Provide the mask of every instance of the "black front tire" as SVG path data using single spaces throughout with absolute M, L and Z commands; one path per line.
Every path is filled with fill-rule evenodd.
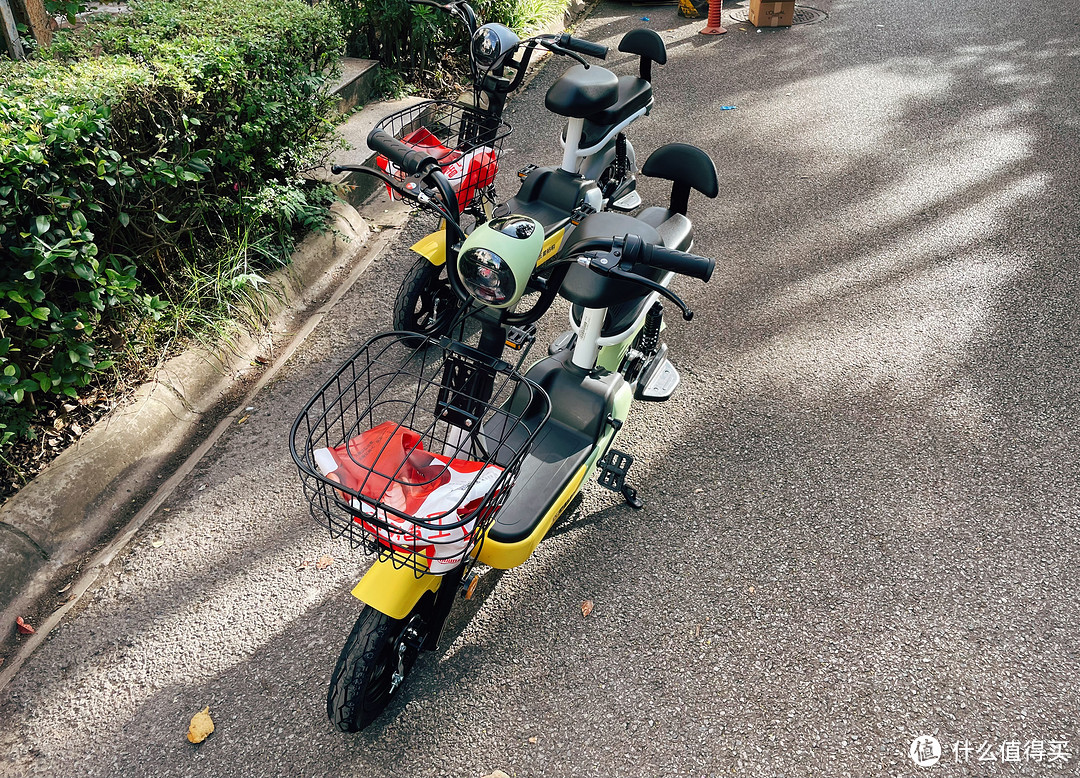
M 393 325 L 395 330 L 412 332 L 429 337 L 437 338 L 448 333 L 452 323 L 460 308 L 460 302 L 451 288 L 447 277 L 445 265 L 436 266 L 424 257 L 419 256 L 404 278 L 395 300 L 393 315 Z
M 400 686 L 394 684 L 393 677 L 401 667 L 405 676 L 413 666 L 428 629 L 426 621 L 427 601 L 425 597 L 405 619 L 394 619 L 365 605 L 343 648 L 331 677 L 327 699 L 327 714 L 336 727 L 345 732 L 355 732 L 365 728 L 380 715 Z M 403 648 L 403 655 L 399 666 L 399 652 Z

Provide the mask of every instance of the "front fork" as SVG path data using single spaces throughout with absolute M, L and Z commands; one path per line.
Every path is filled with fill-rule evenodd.
M 428 627 L 420 649 L 429 650 L 436 649 L 455 597 L 460 588 L 464 571 L 463 566 L 445 575 L 420 574 L 407 565 L 395 565 L 393 559 L 379 559 L 372 565 L 352 590 L 352 595 L 367 605 L 396 620 L 404 620 L 414 614 L 422 598 L 430 592 L 433 596 L 433 603 L 425 621 Z

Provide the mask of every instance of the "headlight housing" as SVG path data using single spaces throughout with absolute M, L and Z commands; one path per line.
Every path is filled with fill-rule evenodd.
M 489 69 L 504 55 L 516 48 L 520 41 L 517 35 L 507 27 L 493 22 L 479 27 L 471 39 L 471 50 L 474 61 L 483 69 Z
M 491 221 L 477 228 L 462 245 L 457 262 L 458 275 L 469 294 L 484 305 L 495 308 L 507 308 L 515 304 L 523 293 L 541 252 L 544 240 L 543 229 L 538 222 L 526 216 L 511 216 Z

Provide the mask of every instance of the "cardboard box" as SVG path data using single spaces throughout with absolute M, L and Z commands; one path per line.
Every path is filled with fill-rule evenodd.
M 748 20 L 757 27 L 784 27 L 792 25 L 794 16 L 795 0 L 751 0 Z

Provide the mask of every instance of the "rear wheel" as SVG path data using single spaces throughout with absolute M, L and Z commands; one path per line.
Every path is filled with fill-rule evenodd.
M 447 333 L 459 307 L 459 301 L 449 284 L 445 264 L 436 266 L 424 257 L 419 257 L 406 274 L 396 297 L 393 315 L 393 325 L 395 330 L 412 332 L 429 337 L 438 337 Z
M 402 683 L 415 662 L 429 629 L 430 597 L 423 597 L 405 619 L 394 619 L 369 606 L 365 605 L 343 648 L 330 680 L 327 702 L 327 712 L 331 721 L 343 732 L 356 732 L 368 726 L 385 708 Z

